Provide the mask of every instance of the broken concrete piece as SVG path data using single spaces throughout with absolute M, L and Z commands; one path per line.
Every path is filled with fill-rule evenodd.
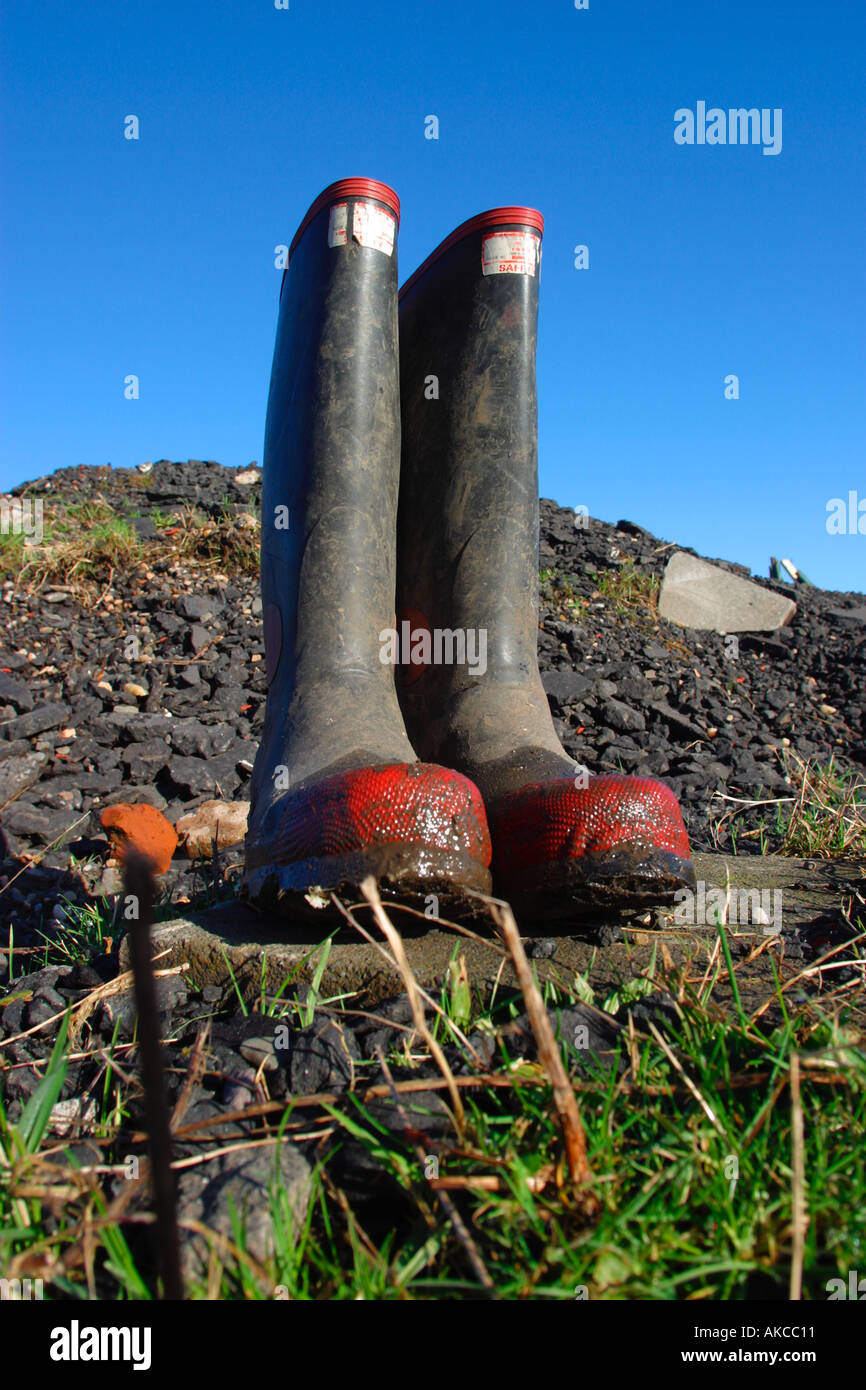
M 192 860 L 212 859 L 214 838 L 218 849 L 229 848 L 242 842 L 246 834 L 249 802 L 235 801 L 209 800 L 201 804 L 194 813 L 181 817 L 175 826 L 179 841 L 179 849 Z
M 681 626 L 699 629 L 710 629 L 720 633 L 772 631 L 789 624 L 797 608 L 793 600 L 682 551 L 673 553 L 665 571 L 658 606 L 660 616 Z
M 311 982 L 321 958 L 323 932 L 315 923 L 265 916 L 235 901 L 154 925 L 151 948 L 162 955 L 160 967 L 189 965 L 184 977 L 202 988 L 211 985 L 239 992 L 254 1005 L 264 992 L 270 995 Z M 779 903 L 783 909 L 783 925 L 793 931 L 838 908 L 840 883 L 852 880 L 852 868 L 843 861 L 824 863 L 813 873 L 805 872 L 803 860 L 788 857 L 703 855 L 692 855 L 699 886 L 691 901 L 666 910 L 671 926 L 663 938 L 676 964 L 706 959 L 707 941 L 717 941 L 713 890 L 719 890 L 724 904 L 729 883 L 733 902 L 740 906 L 743 890 L 759 889 L 758 903 L 771 915 Z M 489 941 L 460 938 L 438 924 L 391 911 L 392 920 L 401 931 L 409 964 L 423 988 L 439 990 L 459 939 L 471 987 L 486 998 L 499 980 L 499 988 L 515 988 L 517 981 L 510 963 L 503 968 L 499 945 L 491 928 Z M 364 1008 L 405 990 L 400 971 L 348 926 L 334 938 L 319 986 L 322 997 L 354 995 Z M 636 971 L 648 970 L 660 937 L 643 931 L 639 942 L 627 925 L 616 943 L 605 947 L 595 968 L 600 999 Z M 532 961 L 541 979 L 556 981 L 563 970 L 585 974 L 599 954 L 594 925 L 585 932 L 577 921 L 556 937 L 554 955 Z M 753 921 L 736 929 L 749 935 L 750 945 L 764 938 L 764 926 Z M 130 968 L 127 937 L 120 944 L 120 970 Z M 366 908 L 357 909 L 360 918 L 375 936 L 378 932 Z M 676 912 L 685 920 L 680 925 L 673 919 Z
M 237 473 L 234 478 L 234 482 L 240 486 L 250 486 L 260 481 L 262 476 L 261 471 L 255 465 L 251 465 L 250 467 Z

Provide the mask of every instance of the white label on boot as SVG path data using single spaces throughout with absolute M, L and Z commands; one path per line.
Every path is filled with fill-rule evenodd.
M 540 238 L 537 234 L 521 231 L 492 233 L 482 238 L 482 271 L 484 276 L 503 273 L 517 273 L 535 276 L 538 262 L 540 258 Z
M 358 201 L 354 205 L 353 225 L 353 239 L 363 246 L 371 247 L 382 252 L 390 257 L 393 252 L 396 228 L 396 221 L 392 214 L 375 204 Z
M 332 206 L 330 210 L 328 237 L 328 247 L 338 246 L 347 244 L 347 203 L 340 203 Z

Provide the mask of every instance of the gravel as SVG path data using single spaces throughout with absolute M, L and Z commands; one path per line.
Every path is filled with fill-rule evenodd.
M 60 900 L 82 906 L 112 885 L 104 873 L 107 842 L 98 817 L 106 805 L 145 800 L 175 821 L 212 797 L 244 801 L 264 719 L 265 683 L 260 595 L 254 577 L 215 572 L 173 557 L 158 540 L 172 507 L 191 506 L 210 518 L 247 514 L 260 506 L 261 483 L 236 484 L 237 471 L 209 462 L 159 462 L 146 477 L 123 470 L 69 468 L 19 488 L 51 505 L 102 500 L 135 523 L 144 548 L 142 563 L 116 575 L 99 602 L 82 602 L 62 587 L 35 594 L 9 580 L 3 587 L 0 678 L 0 890 L 29 856 L 43 856 L 0 895 L 0 930 L 12 926 L 18 945 L 38 944 Z M 541 500 L 540 561 L 543 575 L 538 658 L 556 727 L 567 752 L 593 772 L 621 771 L 664 779 L 678 795 L 694 849 L 714 848 L 709 809 L 724 796 L 753 799 L 791 794 L 784 760 L 793 753 L 861 773 L 866 767 L 866 694 L 861 676 L 866 656 L 863 597 L 797 586 L 794 623 L 772 634 L 741 634 L 736 638 L 676 628 L 639 608 L 623 608 L 604 591 L 622 572 L 659 580 L 673 547 L 634 523 L 579 518 L 548 500 Z M 184 904 L 202 888 L 201 868 L 177 856 L 163 883 L 166 896 Z M 238 879 L 243 847 L 224 852 L 220 867 L 227 883 Z M 741 841 L 740 853 L 759 848 L 758 841 Z

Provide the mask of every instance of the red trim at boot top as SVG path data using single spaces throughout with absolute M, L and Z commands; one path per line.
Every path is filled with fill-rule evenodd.
M 489 227 L 500 226 L 504 228 L 516 226 L 533 228 L 543 235 L 544 227 L 544 219 L 540 212 L 529 207 L 507 206 L 488 210 L 469 219 L 456 228 L 426 259 L 401 288 L 399 292 L 400 300 L 418 282 L 436 260 L 455 244 L 476 231 Z
M 290 257 L 310 223 L 325 207 L 342 198 L 371 198 L 388 206 L 395 215 L 399 227 L 400 215 L 400 201 L 395 191 L 383 183 L 369 178 L 355 177 L 337 181 L 330 185 L 316 198 L 303 219 L 294 237 L 289 250 Z
M 399 229 L 400 219 L 400 200 L 395 191 L 383 183 L 369 178 L 355 177 L 336 181 L 323 190 L 307 211 L 294 236 L 289 249 L 289 262 L 297 246 L 310 224 L 325 207 L 342 198 L 370 198 L 387 206 L 394 213 Z M 280 297 L 281 297 L 288 267 L 288 264 L 281 279 Z

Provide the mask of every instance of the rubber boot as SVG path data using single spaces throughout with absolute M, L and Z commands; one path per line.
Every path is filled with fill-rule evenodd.
M 493 209 L 466 222 L 442 243 L 403 287 L 400 296 L 402 466 L 398 532 L 398 613 L 409 626 L 412 660 L 397 680 L 407 728 L 418 755 L 458 769 L 480 787 L 485 800 L 493 843 L 494 889 L 527 916 L 562 917 L 670 901 L 675 891 L 695 881 L 681 811 L 671 790 L 657 781 L 616 775 L 592 777 L 567 755 L 558 741 L 537 665 L 538 583 L 537 405 L 535 363 L 542 217 L 530 208 Z
M 396 514 L 400 449 L 396 242 L 400 203 L 392 190 L 371 179 L 347 179 L 330 186 L 313 203 L 293 240 L 283 281 L 268 403 L 263 465 L 261 576 L 268 689 L 263 736 L 254 767 L 245 855 L 245 894 L 263 907 L 304 913 L 328 903 L 330 892 L 357 897 L 357 883 L 372 872 L 384 896 L 423 906 L 435 894 L 443 912 L 454 910 L 465 889 L 489 890 L 490 841 L 480 792 L 459 772 L 419 763 L 407 737 L 395 689 L 394 666 L 383 657 L 394 622 Z

